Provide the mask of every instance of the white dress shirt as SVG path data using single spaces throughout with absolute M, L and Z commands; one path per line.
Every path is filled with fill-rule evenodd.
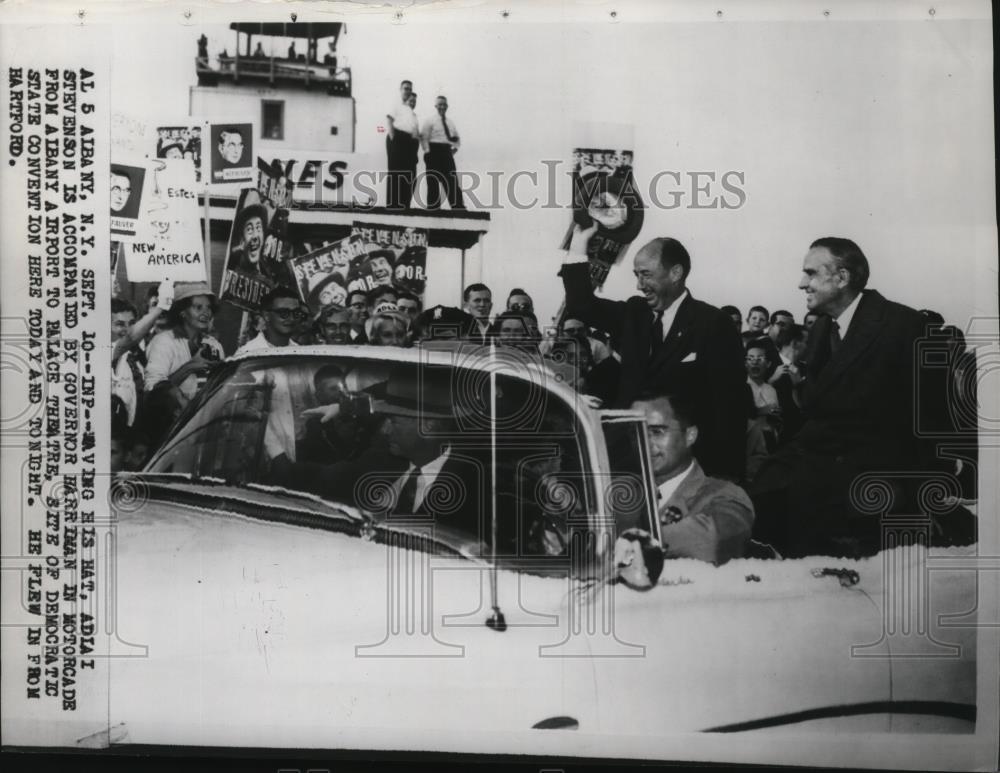
M 391 119 L 394 130 L 404 131 L 416 139 L 419 133 L 418 123 L 416 115 L 410 106 L 400 101 L 387 111 L 387 117 Z
M 415 491 L 413 509 L 414 513 L 418 510 L 424 499 L 427 491 L 441 471 L 450 454 L 450 445 L 440 456 L 421 466 L 420 473 L 417 477 Z M 411 473 L 417 468 L 412 462 L 407 469 L 394 484 L 397 501 L 402 489 Z
M 127 412 L 127 423 L 129 427 L 133 426 L 136 417 L 138 394 L 130 359 L 131 352 L 127 351 L 119 357 L 116 365 L 112 367 L 112 395 L 116 395 L 122 400 Z M 142 366 L 136 361 L 135 366 L 142 373 Z
M 859 305 L 862 293 L 858 294 L 851 303 L 835 320 L 838 323 L 841 340 L 846 339 L 847 332 Z
M 455 139 L 451 141 L 446 134 L 440 114 L 435 113 L 433 117 L 426 118 L 422 123 L 420 134 L 425 152 L 431 143 L 438 144 L 450 144 L 456 151 L 460 146 L 460 138 L 454 123 L 446 116 L 443 121 L 447 121 L 448 130 Z
M 694 465 L 693 459 L 684 471 L 661 484 L 657 487 L 659 498 L 657 512 L 666 504 L 693 469 Z
M 301 417 L 302 411 L 309 402 L 313 389 L 311 375 L 307 366 L 287 364 L 272 368 L 255 370 L 254 377 L 258 382 L 272 385 L 269 408 L 263 446 L 271 459 L 284 453 L 290 461 L 296 461 L 296 439 L 304 436 L 305 424 Z M 236 354 L 278 348 L 268 340 L 262 331 L 237 350 Z
M 663 341 L 667 337 L 675 319 L 679 307 L 684 300 L 688 295 L 688 291 L 685 289 L 680 296 L 671 303 L 662 313 L 662 331 Z M 658 312 L 653 312 L 653 318 L 650 324 L 652 325 L 656 318 Z

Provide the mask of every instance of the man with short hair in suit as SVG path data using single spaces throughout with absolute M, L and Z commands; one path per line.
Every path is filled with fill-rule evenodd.
M 806 370 L 801 392 L 804 421 L 796 436 L 776 451 L 760 468 L 751 491 L 757 515 L 755 537 L 772 543 L 783 555 L 858 555 L 878 552 L 881 541 L 879 517 L 860 513 L 854 505 L 866 496 L 851 489 L 860 476 L 867 472 L 904 473 L 894 482 L 897 506 L 907 507 L 900 481 L 914 472 L 936 470 L 934 448 L 915 434 L 915 395 L 934 401 L 940 399 L 933 379 L 914 380 L 918 374 L 917 343 L 923 331 L 923 317 L 914 309 L 885 299 L 879 292 L 866 289 L 870 271 L 867 259 L 857 244 L 847 238 L 827 237 L 813 241 L 804 259 L 799 288 L 806 292 L 808 310 L 821 313 L 810 332 L 805 355 Z
M 313 492 L 331 500 L 345 502 L 371 513 L 376 519 L 423 518 L 441 530 L 442 535 L 464 543 L 490 540 L 491 524 L 489 519 L 490 465 L 480 452 L 461 445 L 461 422 L 476 408 L 455 391 L 451 368 L 421 364 L 398 364 L 389 372 L 387 380 L 369 387 L 363 394 L 370 398 L 370 408 L 351 415 L 356 400 L 345 400 L 338 396 L 335 402 L 308 410 L 307 418 L 318 421 L 320 426 L 345 417 L 352 421 L 364 420 L 371 429 L 385 422 L 380 434 L 370 437 L 368 447 L 350 459 L 326 465 L 308 461 L 294 461 L 286 454 L 271 457 L 274 483 Z
M 746 407 L 744 357 L 740 339 L 727 315 L 715 307 L 693 298 L 685 286 L 692 262 L 683 244 L 672 238 L 656 238 L 637 251 L 633 266 L 640 294 L 625 301 L 614 301 L 595 297 L 587 262 L 586 245 L 595 228 L 583 230 L 576 226 L 561 274 L 566 292 L 566 314 L 609 333 L 621 356 L 621 373 L 614 407 L 628 408 L 640 392 L 675 393 L 692 400 L 699 432 L 694 454 L 706 473 L 736 481 L 743 477 L 745 464 Z
M 705 474 L 692 452 L 699 433 L 692 405 L 678 396 L 664 395 L 642 395 L 630 406 L 646 416 L 650 444 L 651 460 L 658 496 L 657 514 L 660 524 L 661 539 L 667 558 L 692 558 L 718 564 L 744 555 L 750 537 L 754 516 L 752 504 L 745 492 L 735 484 Z

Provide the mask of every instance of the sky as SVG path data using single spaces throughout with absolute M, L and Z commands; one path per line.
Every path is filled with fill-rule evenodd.
M 499 174 L 505 185 L 517 171 L 539 173 L 537 189 L 523 175 L 515 191 L 523 198 L 549 199 L 544 161 L 566 163 L 589 125 L 597 136 L 632 137 L 639 190 L 649 192 L 654 180 L 661 205 L 648 199 L 644 228 L 603 289 L 605 297 L 624 298 L 634 291 L 630 262 L 637 248 L 655 236 L 674 236 L 688 248 L 694 262 L 688 285 L 694 296 L 712 303 L 789 309 L 801 320 L 805 298 L 797 287 L 803 255 L 814 238 L 833 235 L 853 238 L 870 258 L 873 288 L 914 308 L 934 308 L 963 329 L 976 316 L 995 315 L 997 276 L 993 152 L 991 27 L 988 21 L 891 21 L 584 24 L 580 23 L 438 24 L 350 22 L 339 46 L 341 62 L 353 68 L 357 152 L 384 161 L 384 136 L 376 131 L 404 76 L 421 96 L 418 115 L 430 114 L 434 94 L 446 93 L 463 143 L 456 160 L 460 170 Z M 140 25 L 115 27 L 111 93 L 115 109 L 186 115 L 198 35 L 207 33 L 211 54 L 235 48 L 235 34 L 224 26 Z M 543 323 L 556 311 L 562 298 L 558 245 L 571 216 L 564 207 L 516 207 L 503 195 L 483 244 L 482 279 L 493 288 L 497 306 L 515 285 L 531 292 Z M 457 302 L 456 260 L 431 252 L 427 302 Z M 694 208 L 725 193 L 718 182 L 728 172 L 745 196 L 739 208 Z M 702 195 L 692 191 L 692 173 L 714 173 L 716 182 Z M 566 201 L 569 179 L 559 175 L 555 199 Z

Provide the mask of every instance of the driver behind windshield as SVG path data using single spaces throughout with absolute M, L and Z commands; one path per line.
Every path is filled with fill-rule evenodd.
M 452 371 L 448 368 L 396 366 L 386 380 L 368 389 L 375 424 L 382 420 L 381 430 L 386 444 L 375 442 L 355 457 L 330 464 L 292 460 L 284 453 L 270 459 L 275 483 L 316 493 L 328 499 L 353 505 L 378 518 L 424 516 L 433 518 L 435 526 L 461 532 L 464 539 L 484 541 L 489 534 L 484 520 L 489 510 L 483 501 L 490 469 L 476 453 L 455 445 L 460 438 L 459 417 L 467 412 L 452 388 Z M 317 371 L 317 397 L 321 388 L 338 402 L 307 411 L 323 424 L 335 421 L 342 412 L 343 381 L 334 370 Z M 349 401 L 355 411 L 360 401 Z

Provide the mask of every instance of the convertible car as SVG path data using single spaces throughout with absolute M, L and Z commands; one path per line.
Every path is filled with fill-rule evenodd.
M 641 592 L 615 580 L 616 522 L 639 519 L 657 539 L 645 420 L 632 412 L 594 410 L 548 370 L 518 354 L 436 348 L 315 347 L 257 352 L 221 364 L 143 472 L 120 479 L 115 531 L 115 630 L 123 655 L 109 660 L 106 744 L 361 748 L 689 759 L 711 757 L 723 736 L 880 734 L 916 733 L 970 734 L 976 730 L 975 572 L 961 571 L 970 549 L 929 549 L 917 529 L 902 530 L 885 552 L 869 559 L 735 560 L 719 567 L 690 560 L 668 561 L 656 586 Z M 400 482 L 428 445 L 450 451 L 434 486 L 407 510 Z M 757 757 L 779 762 L 781 744 L 757 744 Z M 853 758 L 862 762 L 866 744 L 852 743 Z

